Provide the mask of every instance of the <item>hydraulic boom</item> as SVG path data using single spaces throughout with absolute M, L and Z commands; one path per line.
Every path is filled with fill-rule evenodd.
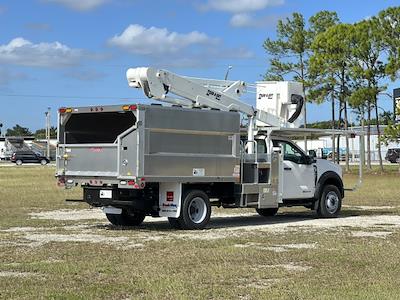
M 153 99 L 183 106 L 204 107 L 219 109 L 223 111 L 238 111 L 245 114 L 251 118 L 262 122 L 270 126 L 280 126 L 286 127 L 282 119 L 277 116 L 262 110 L 257 109 L 250 105 L 241 101 L 239 97 L 246 91 L 246 83 L 242 81 L 219 80 L 196 78 L 181 76 L 165 70 L 160 70 L 152 68 L 132 68 L 127 70 L 127 79 L 130 87 L 138 88 L 142 88 L 147 97 Z M 173 94 L 183 98 L 170 97 L 170 94 Z

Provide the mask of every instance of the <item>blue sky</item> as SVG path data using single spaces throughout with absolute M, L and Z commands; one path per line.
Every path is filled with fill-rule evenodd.
M 233 65 L 229 78 L 253 82 L 259 80 L 268 68 L 268 58 L 261 45 L 267 37 L 274 38 L 276 21 L 298 11 L 307 18 L 321 10 L 336 10 L 342 22 L 354 22 L 367 18 L 388 7 L 398 5 L 398 1 L 357 0 L 352 1 L 272 0 L 197 0 L 193 1 L 173 0 L 164 1 L 126 0 L 9 0 L 0 2 L 0 120 L 7 129 L 17 123 L 35 130 L 44 127 L 44 112 L 49 106 L 52 111 L 52 124 L 56 125 L 56 111 L 58 107 L 125 103 L 146 102 L 142 94 L 127 87 L 125 76 L 126 68 L 147 65 L 162 67 L 181 74 L 200 77 L 223 78 L 228 65 Z M 308 106 L 308 117 L 310 121 L 330 119 L 330 105 Z M 380 106 L 390 111 L 391 105 L 389 98 L 382 96 Z M 389 84 L 389 89 L 400 86 L 398 82 Z

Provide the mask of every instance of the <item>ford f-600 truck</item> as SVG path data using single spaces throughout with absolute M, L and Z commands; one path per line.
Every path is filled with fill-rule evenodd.
M 257 109 L 239 99 L 248 87 L 243 81 L 217 80 L 185 77 L 163 70 L 148 68 L 128 69 L 127 76 L 129 86 L 142 89 L 149 99 L 166 102 L 166 105 L 148 105 L 135 103 L 121 105 L 60 108 L 59 113 L 57 160 L 57 175 L 59 184 L 69 188 L 80 185 L 83 189 L 83 201 L 94 207 L 102 207 L 109 221 L 115 225 L 132 226 L 141 224 L 146 216 L 167 217 L 172 227 L 184 229 L 202 229 L 209 223 L 212 206 L 230 208 L 253 207 L 261 216 L 274 216 L 281 206 L 304 206 L 316 211 L 320 217 L 335 217 L 340 212 L 344 191 L 341 167 L 329 161 L 308 156 L 293 140 L 306 137 L 313 138 L 329 134 L 347 134 L 351 133 L 298 128 L 303 108 L 302 88 L 298 82 L 258 82 L 256 86 Z M 243 125 L 243 117 L 247 118 L 247 124 Z

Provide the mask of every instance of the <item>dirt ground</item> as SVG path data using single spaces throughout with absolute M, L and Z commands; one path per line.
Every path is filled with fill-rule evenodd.
M 273 218 L 260 217 L 252 210 L 214 209 L 208 229 L 197 231 L 179 231 L 171 229 L 166 218 L 147 218 L 141 226 L 123 228 L 110 225 L 100 209 L 89 209 L 85 204 L 65 203 L 63 199 L 80 197 L 80 190 L 63 191 L 57 188 L 49 168 L 30 168 L 11 170 L 6 174 L 0 169 L 0 209 L 3 215 L 0 220 L 0 298 L 11 299 L 53 298 L 58 299 L 236 299 L 397 299 L 400 289 L 400 258 L 398 251 L 400 243 L 400 178 L 397 174 L 367 174 L 363 188 L 346 197 L 340 218 L 318 219 L 313 211 L 302 208 L 284 208 Z M 347 178 L 349 185 L 357 178 L 350 174 Z

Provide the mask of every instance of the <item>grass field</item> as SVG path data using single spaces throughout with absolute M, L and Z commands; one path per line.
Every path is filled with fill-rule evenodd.
M 52 167 L 2 167 L 0 173 L 0 299 L 31 299 L 45 298 L 56 299 L 400 299 L 400 178 L 395 167 L 385 174 L 371 173 L 365 175 L 364 184 L 360 190 L 346 195 L 341 217 L 333 220 L 318 220 L 313 213 L 304 208 L 282 209 L 276 217 L 267 219 L 257 216 L 250 210 L 230 210 L 214 209 L 212 221 L 208 229 L 201 231 L 173 231 L 165 220 L 147 218 L 140 228 L 117 228 L 109 225 L 105 218 L 97 209 L 89 210 L 87 205 L 65 203 L 64 198 L 81 198 L 80 188 L 67 191 L 57 188 Z M 346 185 L 350 185 L 356 181 L 355 173 L 345 176 Z

